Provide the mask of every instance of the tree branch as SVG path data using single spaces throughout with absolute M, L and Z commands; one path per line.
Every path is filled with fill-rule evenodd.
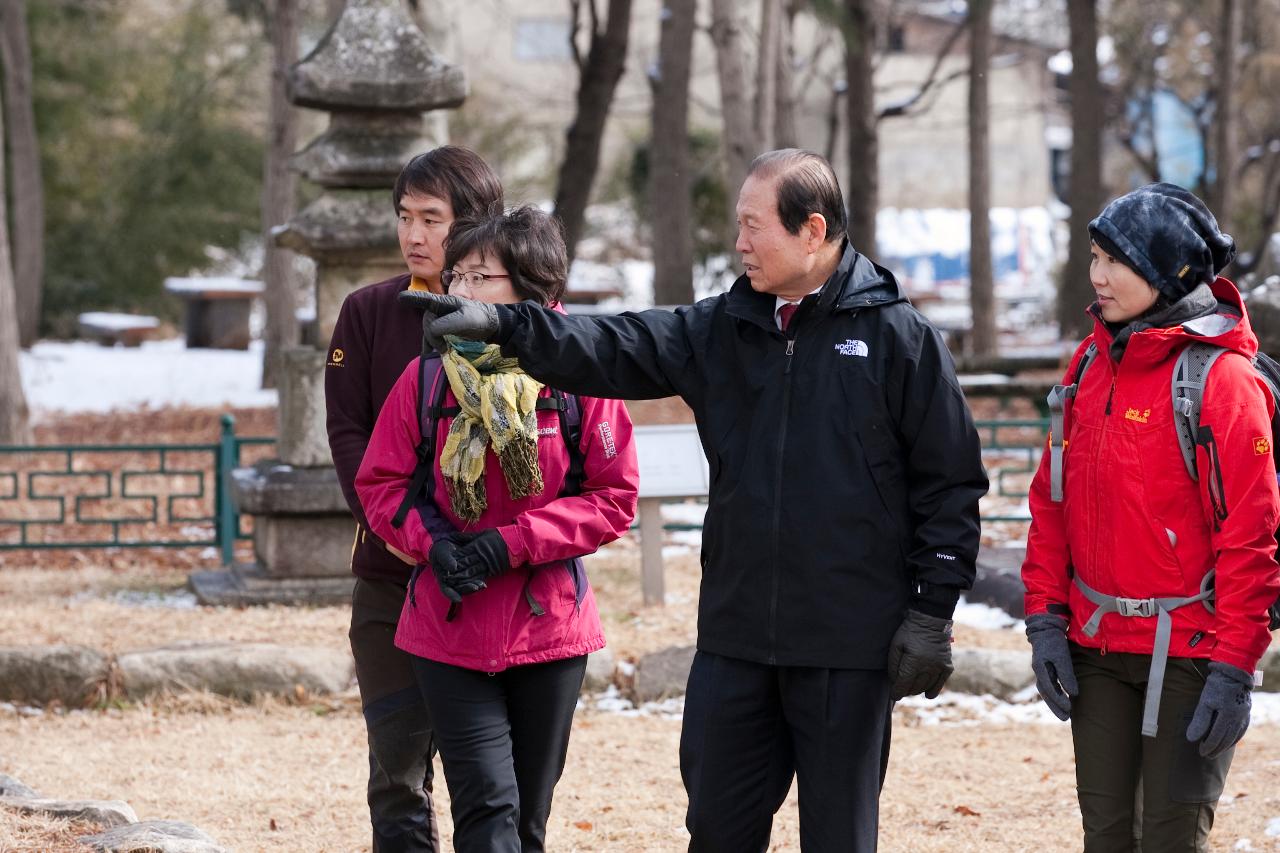
M 962 34 L 969 26 L 968 16 L 958 22 L 935 56 L 933 64 L 927 76 L 916 93 L 906 100 L 889 105 L 877 112 L 876 120 L 908 115 L 913 107 L 936 85 L 943 84 L 968 73 L 967 67 L 963 72 L 954 72 L 939 82 L 937 76 L 942 64 Z
M 568 36 L 569 49 L 580 76 L 584 70 L 584 59 L 577 43 L 577 37 L 580 25 L 580 14 L 581 0 L 569 0 L 571 25 Z M 592 33 L 592 38 L 596 37 L 593 24 Z M 594 17 L 594 3 L 592 2 L 592 8 Z

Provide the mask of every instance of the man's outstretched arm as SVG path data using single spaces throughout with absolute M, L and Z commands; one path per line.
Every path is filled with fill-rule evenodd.
M 653 310 L 603 317 L 571 317 L 530 302 L 496 306 L 452 296 L 406 292 L 401 298 L 413 299 L 438 318 L 424 326 L 428 338 L 442 345 L 446 335 L 500 344 L 505 354 L 518 358 L 525 371 L 539 380 L 566 392 L 604 398 L 647 399 L 678 395 L 689 399 L 698 370 L 688 334 L 688 308 L 677 311 Z

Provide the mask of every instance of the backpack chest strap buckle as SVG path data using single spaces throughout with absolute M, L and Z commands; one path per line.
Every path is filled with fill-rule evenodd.
M 1124 617 L 1141 617 L 1148 618 L 1157 615 L 1157 602 L 1155 598 L 1140 599 L 1117 597 L 1115 601 L 1117 613 Z

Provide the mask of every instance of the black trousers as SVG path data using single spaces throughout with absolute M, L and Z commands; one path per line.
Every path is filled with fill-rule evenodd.
M 687 819 L 691 853 L 753 853 L 768 849 L 773 817 L 784 801 L 794 776 L 798 779 L 801 846 L 803 851 L 875 851 L 878 831 L 878 800 L 888 763 L 892 705 L 886 671 L 784 667 L 753 663 L 698 651 L 689 677 L 680 747 L 681 772 L 689 800 Z
M 1207 677 L 1207 660 L 1169 657 L 1154 739 L 1141 736 L 1141 721 L 1151 656 L 1101 651 L 1072 645 L 1072 660 L 1081 693 L 1072 702 L 1071 721 L 1086 853 L 1129 853 L 1135 849 L 1135 829 L 1140 828 L 1141 849 L 1150 853 L 1196 853 L 1207 850 L 1214 814 L 1234 753 L 1234 748 L 1213 760 L 1200 757 L 1197 743 L 1187 742 L 1185 735 Z
M 406 586 L 390 581 L 357 579 L 353 590 L 352 619 L 349 633 L 368 736 L 370 772 L 367 793 L 372 829 L 372 850 L 376 853 L 435 853 L 440 850 L 438 828 L 431 796 L 433 743 L 429 718 L 413 671 L 412 656 L 394 646 L 394 635 L 406 594 Z
M 540 853 L 543 849 L 554 788 L 563 772 L 573 716 L 585 673 L 586 655 L 553 662 L 521 666 L 490 674 L 415 657 L 412 662 L 431 716 L 451 799 L 455 853 Z

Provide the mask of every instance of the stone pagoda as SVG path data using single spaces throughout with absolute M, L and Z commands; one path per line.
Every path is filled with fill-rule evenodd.
M 277 244 L 311 257 L 316 265 L 317 347 L 303 346 L 284 351 L 280 375 L 278 459 L 234 471 L 230 488 L 238 509 L 253 516 L 255 562 L 191 575 L 191 585 L 200 601 L 207 604 L 332 603 L 348 602 L 353 582 L 349 564 L 355 525 L 341 491 L 328 448 L 323 380 L 328 345 L 343 298 L 357 287 L 403 272 L 390 193 L 400 169 L 411 157 L 440 143 L 431 132 L 437 125 L 427 113 L 459 106 L 469 92 L 465 73 L 436 54 L 398 0 L 350 0 L 342 14 L 309 55 L 290 69 L 289 98 L 296 105 L 330 112 L 329 128 L 294 157 L 294 168 L 325 191 L 276 233 Z

